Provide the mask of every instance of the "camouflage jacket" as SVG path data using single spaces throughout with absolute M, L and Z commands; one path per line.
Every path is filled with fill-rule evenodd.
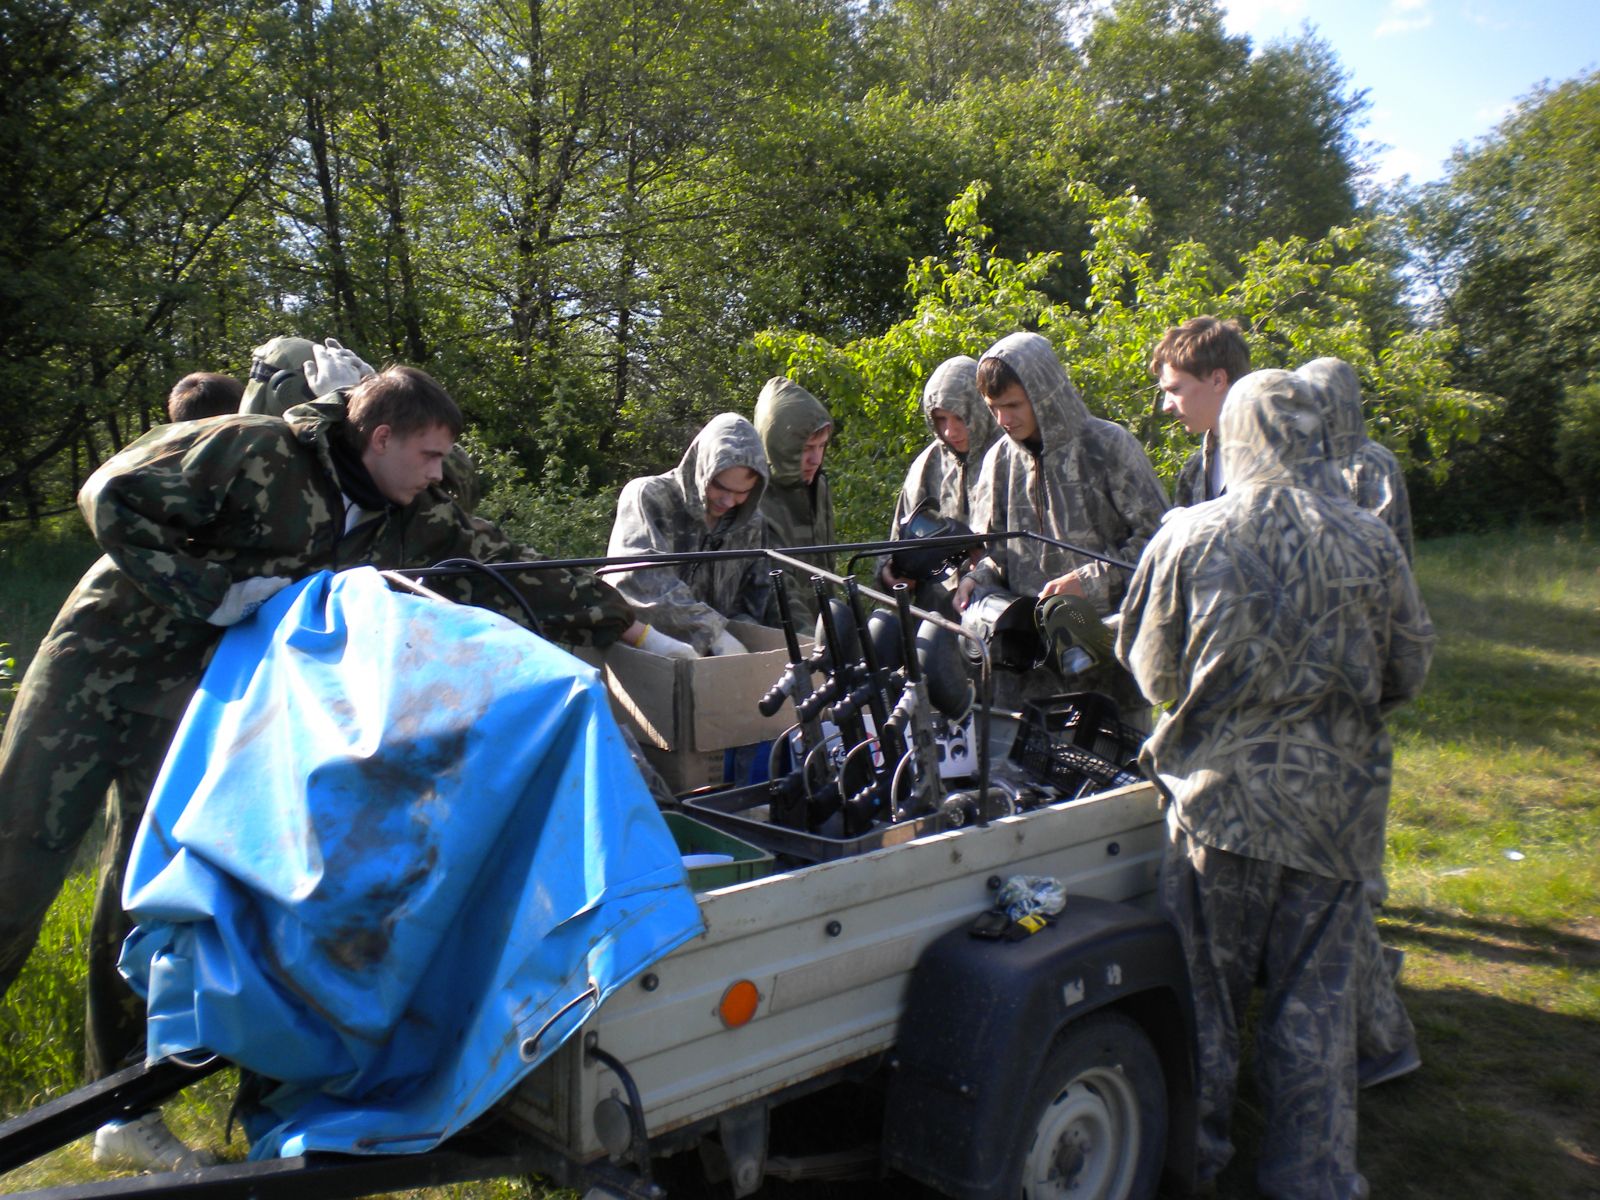
M 63 606 L 40 652 L 83 671 L 86 683 L 120 708 L 170 717 L 180 716 L 221 630 L 206 622 L 234 583 L 254 576 L 302 578 L 319 570 L 370 564 L 387 568 L 424 566 L 453 556 L 508 562 L 535 557 L 488 523 L 467 515 L 438 489 L 430 489 L 405 508 L 370 515 L 346 531 L 346 504 L 335 475 L 328 439 L 344 420 L 344 401 L 336 396 L 290 410 L 286 417 L 227 416 L 158 427 L 103 464 L 80 491 L 79 507 L 105 554 L 90 568 Z M 585 572 L 523 572 L 515 580 L 551 639 L 607 645 L 635 620 L 631 609 L 614 589 Z M 477 578 L 443 587 L 520 619 L 520 605 Z
M 827 410 L 809 391 L 787 379 L 778 376 L 768 380 L 757 401 L 753 421 L 762 441 L 770 469 L 769 481 L 760 508 L 766 522 L 769 545 L 779 548 L 831 544 L 835 541 L 833 507 L 825 470 L 819 470 L 809 485 L 802 480 L 801 459 L 805 441 L 833 422 Z M 815 594 L 809 584 L 788 572 L 787 581 L 797 621 L 808 622 L 816 616 Z M 832 564 L 825 555 L 814 557 L 819 566 L 831 569 Z
M 712 419 L 692 440 L 675 471 L 630 481 L 621 491 L 607 555 L 620 556 L 764 548 L 767 530 L 758 512 L 768 476 L 767 461 L 755 428 L 743 417 L 726 412 Z M 633 605 L 642 620 L 706 653 L 733 616 L 771 624 L 772 591 L 767 561 L 757 558 L 684 564 L 612 575 L 610 580 Z M 705 522 L 705 488 L 718 473 L 735 466 L 754 470 L 759 478 L 749 497 L 721 518 L 713 530 Z
M 968 450 L 959 455 L 936 437 L 913 461 L 897 501 L 888 536 L 890 540 L 898 539 L 900 523 L 926 499 L 932 499 L 940 514 L 972 525 L 980 468 L 986 453 L 1001 433 L 975 386 L 976 360 L 964 355 L 943 362 L 927 381 L 922 398 L 922 411 L 931 434 L 934 430 L 933 409 L 939 408 L 960 418 L 968 429 Z
M 1218 450 L 1216 433 L 1206 433 L 1200 446 L 1186 459 L 1174 484 L 1173 507 L 1188 507 L 1216 498 L 1219 493 L 1213 494 L 1210 484 L 1211 465 Z
M 1116 650 L 1151 702 L 1170 705 L 1144 747 L 1140 763 L 1172 805 L 1170 818 L 1204 845 L 1336 879 L 1373 879 L 1380 876 L 1392 753 L 1383 714 L 1421 691 L 1435 636 L 1405 557 L 1384 523 L 1349 503 L 1328 453 L 1328 428 L 1310 387 L 1286 371 L 1258 371 L 1234 385 L 1219 421 L 1229 491 L 1214 502 L 1174 511 L 1145 551 L 1124 603 Z
M 1358 374 L 1349 364 L 1337 358 L 1325 357 L 1310 362 L 1296 372 L 1310 384 L 1325 407 L 1331 427 L 1331 451 L 1350 497 L 1359 507 L 1380 516 L 1395 534 L 1409 562 L 1415 559 L 1411 515 L 1403 471 L 1393 451 L 1367 436 Z
M 1169 508 L 1166 495 L 1139 443 L 1121 426 L 1091 416 L 1045 337 L 1019 332 L 1002 339 L 984 355 L 1005 359 L 1021 380 L 1033 407 L 1042 448 L 1037 452 L 1008 436 L 999 437 L 983 461 L 980 477 L 981 498 L 973 526 L 982 532 L 1032 531 L 1133 563 Z M 1086 595 L 1101 613 L 1113 612 L 1125 589 L 1126 572 L 1059 548 L 1021 539 L 996 543 L 975 571 L 978 596 L 995 589 L 1036 596 L 1049 580 L 1077 570 Z

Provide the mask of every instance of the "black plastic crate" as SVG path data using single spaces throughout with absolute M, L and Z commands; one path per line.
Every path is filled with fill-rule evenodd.
M 1141 782 L 1136 762 L 1145 734 L 1120 721 L 1116 703 L 1103 694 L 1087 692 L 1066 694 L 1024 703 L 1021 722 L 1008 758 L 1034 778 L 1072 797 Z

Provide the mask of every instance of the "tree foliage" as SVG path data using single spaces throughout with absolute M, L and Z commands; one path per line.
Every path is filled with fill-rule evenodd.
M 1571 477 L 1556 462 L 1572 431 L 1591 427 L 1575 416 L 1589 401 L 1574 400 L 1563 430 L 1564 395 L 1600 378 L 1600 167 L 1600 71 L 1554 87 L 1537 89 L 1479 146 L 1456 153 L 1447 179 L 1409 198 L 1417 272 L 1433 303 L 1435 319 L 1460 331 L 1454 365 L 1464 385 L 1505 398 L 1503 416 L 1487 425 L 1481 444 L 1464 462 L 1456 482 L 1431 506 L 1452 523 L 1482 525 L 1515 514 L 1560 515 L 1572 501 Z
M 159 417 L 161 397 L 176 376 L 197 367 L 244 372 L 251 347 L 281 332 L 340 337 L 372 361 L 413 361 L 437 373 L 462 403 L 485 449 L 537 482 L 542 496 L 593 497 L 644 470 L 660 470 L 710 414 L 750 410 L 767 360 L 747 346 L 766 327 L 819 341 L 852 343 L 968 309 L 985 336 L 1028 323 L 1083 346 L 1084 379 L 1109 407 L 1138 387 L 1146 329 L 1128 316 L 1119 375 L 1107 339 L 1127 314 L 1184 316 L 1202 298 L 1251 306 L 1225 289 L 1355 287 L 1365 330 L 1335 342 L 1362 347 L 1372 379 L 1396 380 L 1383 339 L 1408 335 L 1393 274 L 1354 231 L 1360 100 L 1325 47 L 1311 38 L 1261 49 L 1225 33 L 1213 0 L 1118 0 L 1109 6 L 1043 0 L 19 0 L 0 13 L 0 47 L 9 85 L 0 101 L 0 520 L 69 507 L 72 493 L 93 465 Z M 1381 394 L 1396 443 L 1446 423 L 1427 409 L 1432 376 Z M 1329 301 L 1284 300 L 1264 336 L 1344 319 Z M 947 226 L 945 210 L 971 179 L 989 180 L 980 237 L 974 196 L 962 196 L 971 219 Z M 870 381 L 869 395 L 912 395 L 921 380 Z M 949 331 L 920 334 L 926 344 L 905 362 L 930 365 Z M 910 450 L 916 432 L 901 419 L 883 452 Z
M 1090 247 L 1084 255 L 1091 288 L 1084 304 L 1054 301 L 1039 287 L 1054 266 L 1054 253 L 1039 253 L 1019 262 L 999 255 L 990 246 L 993 231 L 978 216 L 988 185 L 975 182 L 948 209 L 948 227 L 957 249 L 949 259 L 927 257 L 911 267 L 906 284 L 914 312 L 880 335 L 835 344 L 818 336 L 773 329 L 755 339 L 760 361 L 826 396 L 842 426 L 829 470 L 842 511 L 852 518 L 891 511 L 901 477 L 892 469 L 928 440 L 920 406 L 921 387 L 939 362 L 961 353 L 977 358 L 999 337 L 1018 328 L 1035 329 L 1050 339 L 1092 412 L 1138 432 L 1159 471 L 1170 478 L 1193 447 L 1180 430 L 1155 414 L 1148 356 L 1167 328 L 1202 311 L 1239 320 L 1249 331 L 1254 366 L 1293 368 L 1325 354 L 1351 361 L 1362 377 L 1373 432 L 1405 458 L 1417 451 L 1437 465 L 1453 442 L 1471 437 L 1490 403 L 1449 385 L 1449 335 L 1435 331 L 1388 331 L 1367 312 L 1371 303 L 1383 314 L 1382 270 L 1360 255 L 1369 227 L 1336 228 L 1324 239 L 1265 239 L 1232 268 L 1198 241 L 1171 247 L 1158 268 L 1150 247 L 1150 205 L 1131 193 L 1110 198 L 1081 181 L 1069 188 L 1089 217 Z M 845 522 L 851 536 L 878 535 L 870 525 Z

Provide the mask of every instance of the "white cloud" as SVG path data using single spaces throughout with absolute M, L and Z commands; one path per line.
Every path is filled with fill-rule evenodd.
M 1400 35 L 1426 29 L 1434 23 L 1434 17 L 1430 9 L 1431 0 L 1390 0 L 1373 36 L 1380 37 Z
M 1375 165 L 1374 180 L 1380 183 L 1392 183 L 1407 175 L 1414 181 L 1430 180 L 1439 176 L 1440 162 L 1415 151 L 1402 147 L 1388 146 L 1381 152 Z

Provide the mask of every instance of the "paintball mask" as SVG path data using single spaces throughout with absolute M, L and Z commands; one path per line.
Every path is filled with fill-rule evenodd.
M 897 532 L 900 539 L 914 544 L 896 551 L 890 558 L 890 567 L 898 577 L 915 582 L 924 582 L 940 578 L 982 544 L 976 539 L 969 545 L 944 545 L 918 548 L 915 543 L 924 539 L 972 534 L 970 527 L 957 519 L 941 516 L 932 499 L 924 499 L 913 511 L 899 522 Z
M 1101 619 L 1092 604 L 1082 596 L 1060 594 L 1039 601 L 1034 615 L 1043 646 L 1045 660 L 1066 679 L 1070 679 L 1109 659 L 1112 652 L 1112 632 Z
M 313 358 L 313 344 L 305 338 L 280 336 L 254 349 L 251 370 L 239 411 L 245 413 L 280 416 L 290 408 L 314 399 L 305 381 L 304 364 Z
M 980 639 L 988 646 L 991 664 L 996 670 L 1027 671 L 1043 660 L 1043 647 L 1034 618 L 1036 599 L 1026 596 L 1019 597 L 1005 593 L 992 593 L 968 605 L 960 619 L 964 630 Z M 979 657 L 975 649 L 968 646 L 965 653 L 976 662 Z

